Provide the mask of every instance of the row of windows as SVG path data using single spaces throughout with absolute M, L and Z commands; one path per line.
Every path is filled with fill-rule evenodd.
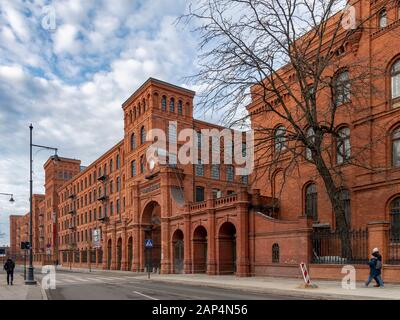
M 220 165 L 216 164 L 211 164 L 211 170 L 210 175 L 212 179 L 220 179 Z M 226 180 L 229 182 L 233 182 L 234 180 L 234 167 L 231 165 L 229 165 L 225 167 L 226 176 Z M 205 173 L 205 169 L 204 164 L 201 163 L 200 159 L 199 162 L 195 167 L 195 175 L 200 177 L 204 177 Z
M 141 114 L 146 112 L 147 108 L 146 101 L 144 98 L 141 103 L 140 101 L 137 106 L 133 107 L 134 108 L 130 111 L 129 112 L 129 117 L 128 115 L 129 121 L 129 123 L 132 123 L 134 119 L 138 118 Z
M 114 160 L 115 159 L 111 158 L 108 163 L 108 167 L 106 162 L 103 166 L 104 167 L 99 166 L 98 171 L 94 170 L 88 177 L 86 177 L 79 182 L 75 184 L 62 194 L 62 201 L 65 201 L 68 196 L 74 194 L 81 192 L 90 186 L 94 183 L 95 183 L 97 177 L 105 176 L 109 173 L 112 173 L 114 170 Z M 118 154 L 117 153 L 115 160 L 115 170 L 119 170 L 121 167 L 120 155 Z
M 351 156 L 351 150 L 350 129 L 347 127 L 342 127 L 337 131 L 336 148 L 336 160 L 337 164 L 341 164 L 345 163 L 350 160 Z M 400 127 L 396 128 L 391 135 L 391 141 L 392 165 L 395 167 L 400 167 Z M 274 139 L 275 143 L 275 151 L 280 152 L 284 150 L 287 146 L 286 137 L 286 128 L 283 126 L 279 126 L 275 131 L 275 135 Z M 309 128 L 307 131 L 307 137 L 312 143 L 315 138 L 313 129 Z M 305 156 L 307 160 L 312 160 L 312 151 L 310 148 L 306 148 Z
M 174 113 L 175 113 L 175 106 L 176 108 L 175 98 L 170 98 L 169 101 L 169 112 Z M 162 111 L 166 111 L 167 109 L 167 98 L 164 94 L 161 99 L 161 109 Z M 177 107 L 177 111 L 178 115 L 182 115 L 183 113 L 183 104 L 182 100 L 178 100 Z
M 205 188 L 201 186 L 196 186 L 195 193 L 195 201 L 197 202 L 201 202 L 205 201 Z M 217 199 L 222 197 L 223 196 L 223 192 L 220 189 L 214 188 L 212 190 L 212 195 L 214 199 Z M 236 193 L 232 190 L 228 190 L 226 193 L 227 196 L 232 195 Z
M 112 200 L 109 205 L 99 206 L 98 212 L 96 208 L 87 212 L 75 216 L 65 220 L 61 224 L 61 230 L 65 230 L 70 227 L 74 227 L 88 223 L 94 222 L 98 218 L 103 217 L 107 217 L 109 211 L 110 216 L 113 216 L 115 212 L 120 218 L 121 212 L 121 206 L 120 199 L 117 199 L 115 203 Z M 123 198 L 122 206 L 123 206 L 122 210 L 125 210 L 125 198 Z M 96 213 L 99 212 L 99 217 Z
M 109 182 L 109 193 L 107 193 L 107 185 L 104 185 L 103 190 L 101 186 L 97 189 L 99 190 L 94 189 L 93 192 L 91 191 L 83 196 L 77 199 L 68 205 L 63 208 L 63 214 L 67 213 L 67 210 L 73 210 L 73 203 L 76 209 L 78 209 L 91 204 L 97 200 L 97 194 L 100 198 L 101 196 L 105 196 L 108 194 L 112 194 L 116 192 L 120 192 L 121 190 L 121 182 L 120 177 L 117 177 L 115 187 L 116 185 L 116 189 L 114 191 L 114 182 L 112 181 Z

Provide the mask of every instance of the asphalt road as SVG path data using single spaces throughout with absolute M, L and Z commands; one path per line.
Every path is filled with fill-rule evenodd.
M 155 280 L 139 279 L 133 274 L 107 273 L 85 273 L 62 271 L 57 271 L 56 278 L 56 289 L 50 289 L 46 290 L 47 295 L 49 300 L 275 300 L 298 299 L 293 297 L 272 294 L 259 293 L 237 290 L 182 284 L 161 282 Z M 36 273 L 36 280 L 41 281 L 43 275 Z

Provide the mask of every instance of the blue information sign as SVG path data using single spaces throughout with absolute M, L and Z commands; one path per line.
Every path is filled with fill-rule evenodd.
M 148 248 L 152 248 L 153 246 L 153 240 L 151 239 L 145 239 L 145 247 Z

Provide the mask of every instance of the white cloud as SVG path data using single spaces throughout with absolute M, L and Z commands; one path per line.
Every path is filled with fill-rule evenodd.
M 41 29 L 42 9 L 47 2 L 43 0 L 25 2 L 0 1 L 0 134 L 2 138 L 0 142 L 0 183 L 1 191 L 15 193 L 16 203 L 11 206 L 6 199 L 0 198 L 0 232 L 8 232 L 8 214 L 25 214 L 28 210 L 28 192 L 29 156 L 27 149 L 29 134 L 29 122 L 34 124 L 34 142 L 59 148 L 59 155 L 81 159 L 83 165 L 87 165 L 123 138 L 123 117 L 121 105 L 148 77 L 157 77 L 180 85 L 182 77 L 192 74 L 196 46 L 190 32 L 176 28 L 174 24 L 176 17 L 183 13 L 186 4 L 184 0 L 101 1 L 89 0 L 82 1 L 70 0 L 53 1 L 57 17 L 57 28 L 54 33 Z M 34 193 L 43 193 L 44 174 L 42 165 L 52 153 L 34 150 Z

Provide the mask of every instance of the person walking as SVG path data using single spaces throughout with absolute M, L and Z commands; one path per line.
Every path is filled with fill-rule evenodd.
M 373 278 L 376 282 L 376 286 L 375 284 L 374 287 L 384 287 L 384 284 L 381 276 L 382 262 L 382 257 L 380 253 L 378 248 L 374 248 L 372 252 L 371 259 L 369 260 L 370 274 L 365 284 L 365 287 L 368 287 Z
M 8 258 L 3 267 L 7 274 L 7 285 L 13 285 L 13 276 L 15 267 L 15 263 L 13 262 L 11 258 Z

